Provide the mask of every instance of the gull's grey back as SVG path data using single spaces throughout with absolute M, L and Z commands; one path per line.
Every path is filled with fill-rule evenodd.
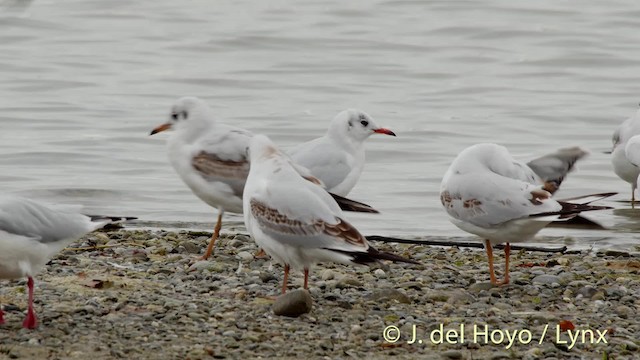
M 82 214 L 55 210 L 31 200 L 23 198 L 11 196 L 0 196 L 0 230 L 12 234 L 36 239 L 43 243 L 51 243 L 63 240 L 79 237 L 109 222 L 109 221 L 100 222 L 92 224 L 90 218 Z

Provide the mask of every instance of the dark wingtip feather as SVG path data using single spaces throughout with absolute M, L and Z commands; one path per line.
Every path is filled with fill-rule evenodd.
M 401 262 L 413 264 L 418 264 L 420 263 L 410 259 L 405 258 L 401 256 L 390 253 L 378 251 L 378 250 L 370 246 L 366 253 L 362 252 L 356 252 L 334 249 L 326 249 L 333 251 L 345 254 L 351 256 L 354 263 L 361 264 L 367 264 L 375 262 L 379 260 L 389 260 L 395 262 Z
M 93 215 L 86 215 L 90 217 L 92 221 L 110 220 L 115 223 L 119 222 L 123 222 L 137 219 L 137 217 L 127 217 L 117 216 L 119 217 L 113 216 Z
M 366 204 L 349 199 L 332 193 L 329 193 L 334 199 L 343 211 L 359 212 L 370 213 L 379 213 L 379 211 Z

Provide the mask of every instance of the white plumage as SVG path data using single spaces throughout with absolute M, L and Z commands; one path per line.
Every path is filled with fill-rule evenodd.
M 385 134 L 395 136 L 391 130 L 379 127 L 371 117 L 363 111 L 353 109 L 349 109 L 339 113 L 331 122 L 327 133 L 323 136 L 297 146 L 288 151 L 294 162 L 309 169 L 312 174 L 323 182 L 329 192 L 342 196 L 346 196 L 356 184 L 363 170 L 365 161 L 365 154 L 364 141 L 370 136 L 375 133 Z
M 86 234 L 113 222 L 113 219 L 104 217 L 91 217 L 74 212 L 56 210 L 37 202 L 19 197 L 4 195 L 0 197 L 0 279 L 16 279 L 24 277 L 28 277 L 29 297 L 29 309 L 23 326 L 27 328 L 35 328 L 37 324 L 33 304 L 33 277 L 45 266 L 49 259 L 59 252 L 71 242 Z M 0 311 L 0 323 L 3 322 L 1 309 Z
M 632 206 L 634 206 L 635 196 L 635 191 L 638 185 L 638 177 L 640 174 L 640 168 L 634 164 L 629 156 L 631 149 L 627 150 L 627 142 L 633 137 L 640 134 L 640 109 L 635 114 L 622 123 L 616 130 L 613 135 L 612 140 L 613 146 L 611 159 L 614 171 L 618 177 L 631 184 L 632 192 L 631 196 L 632 202 Z
M 317 262 L 328 261 L 346 264 L 362 264 L 381 259 L 411 262 L 398 256 L 380 252 L 372 248 L 363 236 L 345 220 L 344 215 L 336 202 L 322 187 L 301 178 L 293 167 L 290 159 L 284 154 L 264 135 L 257 135 L 251 140 L 250 148 L 251 169 L 246 183 L 243 200 L 245 225 L 257 244 L 275 259 L 285 265 L 285 275 L 282 292 L 285 293 L 289 266 L 305 270 L 305 288 L 307 288 L 308 272 L 311 266 Z
M 211 240 L 203 259 L 207 259 L 210 255 L 221 228 L 224 211 L 242 213 L 242 195 L 249 168 L 249 164 L 246 153 L 252 135 L 249 131 L 217 122 L 209 106 L 203 101 L 194 97 L 183 97 L 173 105 L 167 122 L 155 128 L 151 135 L 173 128 L 175 131 L 168 137 L 168 150 L 170 162 L 180 177 L 196 196 L 209 205 L 218 209 L 218 217 Z
M 507 258 L 504 284 L 509 282 L 508 271 L 509 244 L 527 241 L 553 220 L 565 220 L 575 216 L 581 211 L 604 209 L 587 205 L 590 202 L 612 194 L 602 194 L 578 204 L 558 201 L 551 198 L 576 161 L 587 154 L 579 148 L 563 149 L 525 164 L 512 158 L 507 149 L 495 144 L 476 144 L 462 151 L 450 166 L 442 181 L 440 195 L 442 204 L 456 226 L 463 230 L 483 238 L 489 259 L 491 282 L 496 283 L 493 267 L 491 244 L 507 243 L 505 250 Z

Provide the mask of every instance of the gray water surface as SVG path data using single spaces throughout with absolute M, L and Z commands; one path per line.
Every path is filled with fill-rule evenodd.
M 349 197 L 372 204 L 382 214 L 349 216 L 363 233 L 418 237 L 439 236 L 469 236 L 451 225 L 439 202 L 439 183 L 451 160 L 464 148 L 477 142 L 495 142 L 507 146 L 517 158 L 530 159 L 564 146 L 581 145 L 592 152 L 564 182 L 559 198 L 595 192 L 619 191 L 615 200 L 630 199 L 630 186 L 615 176 L 606 154 L 614 127 L 637 110 L 640 67 L 640 8 L 635 1 L 484 1 L 303 1 L 128 1 L 0 0 L 0 182 L 2 190 L 56 203 L 83 203 L 92 212 L 135 215 L 146 225 L 211 229 L 216 212 L 192 195 L 171 168 L 166 155 L 165 134 L 149 137 L 149 130 L 164 122 L 173 101 L 186 94 L 205 98 L 222 121 L 269 135 L 284 148 L 321 135 L 334 115 L 350 106 L 367 111 L 378 123 L 395 131 L 399 137 L 374 136 L 369 140 L 365 171 Z M 611 227 L 611 231 L 598 232 L 544 229 L 540 242 L 565 243 L 578 247 L 605 246 L 632 249 L 638 242 L 638 214 L 626 202 L 606 201 L 617 210 L 589 214 L 590 218 Z M 240 227 L 241 216 L 226 217 Z

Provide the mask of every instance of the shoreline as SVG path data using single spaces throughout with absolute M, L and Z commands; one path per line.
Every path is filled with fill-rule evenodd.
M 309 287 L 314 306 L 310 313 L 294 318 L 273 315 L 270 297 L 279 294 L 284 269 L 268 260 L 252 259 L 258 247 L 246 234 L 222 234 L 209 261 L 196 261 L 207 245 L 207 232 L 173 232 L 126 229 L 88 234 L 55 257 L 36 279 L 35 305 L 40 324 L 34 332 L 20 328 L 27 301 L 24 281 L 3 281 L 0 286 L 0 304 L 4 307 L 6 324 L 0 326 L 0 358 L 129 359 L 175 359 L 305 357 L 312 358 L 368 358 L 487 359 L 512 358 L 538 359 L 553 358 L 633 358 L 640 355 L 640 320 L 634 315 L 640 312 L 640 258 L 637 253 L 619 254 L 602 252 L 540 253 L 524 251 L 514 252 L 511 257 L 511 285 L 496 288 L 489 283 L 486 254 L 481 249 L 397 244 L 374 242 L 375 247 L 417 260 L 421 265 L 383 263 L 375 267 L 320 264 L 311 270 Z M 289 292 L 302 287 L 302 271 L 291 271 Z M 494 257 L 499 279 L 504 265 L 503 251 L 496 251 Z M 571 334 L 564 330 L 568 321 L 576 327 Z

